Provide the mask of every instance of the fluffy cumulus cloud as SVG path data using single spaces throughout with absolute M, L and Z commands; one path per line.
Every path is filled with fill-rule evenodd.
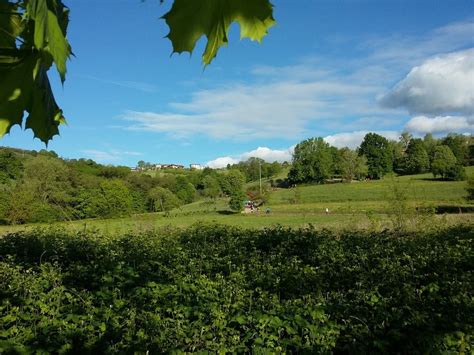
M 424 116 L 416 116 L 409 120 L 405 127 L 408 131 L 422 134 L 427 133 L 446 133 L 450 132 L 469 133 L 474 133 L 474 118 L 470 118 L 458 116 L 438 116 L 433 118 Z
M 370 131 L 356 131 L 352 132 L 348 132 L 340 133 L 328 136 L 323 139 L 332 146 L 339 148 L 347 147 L 353 149 L 359 146 L 363 140 L 365 136 Z M 395 131 L 381 131 L 377 132 L 374 132 L 380 135 L 392 140 L 397 140 L 400 134 L 399 132 Z
M 457 113 L 470 115 L 474 114 L 474 48 L 438 56 L 427 60 L 419 66 L 413 68 L 406 77 L 402 80 L 387 94 L 380 99 L 383 106 L 393 108 L 404 108 L 413 113 L 417 113 L 431 116 Z
M 228 156 L 224 157 L 220 157 L 207 163 L 206 166 L 213 168 L 221 168 L 225 167 L 229 164 L 236 164 L 241 161 L 244 161 L 252 157 L 263 159 L 265 161 L 270 162 L 279 161 L 277 162 L 291 161 L 294 148 L 294 146 L 290 147 L 290 148 L 282 150 L 274 150 L 267 147 L 258 147 L 257 149 L 247 152 L 241 154 L 233 157 Z
M 264 160 L 268 162 L 273 162 L 275 161 L 282 162 L 291 160 L 294 149 L 294 146 L 284 150 L 273 150 L 269 148 L 265 147 L 259 147 L 252 151 L 241 154 L 241 160 L 246 160 L 252 157 L 256 157 Z
M 216 169 L 225 167 L 229 164 L 231 165 L 236 164 L 241 160 L 227 156 L 225 157 L 220 157 L 205 164 L 207 166 L 211 168 Z

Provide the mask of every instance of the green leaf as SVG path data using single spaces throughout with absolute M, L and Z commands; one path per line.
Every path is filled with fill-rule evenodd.
M 48 10 L 46 0 L 31 0 L 28 4 L 28 11 L 29 15 L 34 21 L 34 44 L 37 49 L 42 49 L 45 47 L 45 43 L 47 28 L 47 20 Z
M 32 58 L 27 58 L 12 64 L 4 64 L 0 63 L 0 76 L 2 79 L 0 87 L 0 137 L 8 133 L 13 125 L 22 123 L 23 113 L 30 100 L 33 81 L 32 73 L 34 66 Z
M 228 44 L 228 32 L 230 25 L 234 22 L 239 22 L 241 38 L 249 38 L 260 42 L 267 33 L 269 28 L 275 24 L 272 13 L 273 9 L 271 3 L 267 0 L 202 0 L 198 1 L 192 0 L 175 0 L 170 11 L 163 17 L 170 28 L 170 32 L 167 37 L 171 40 L 173 47 L 173 52 L 181 53 L 186 51 L 192 53 L 197 41 L 205 34 L 208 41 L 202 58 L 204 65 L 209 65 L 216 55 L 220 46 Z
M 0 137 L 9 132 L 12 126 L 17 124 L 21 125 L 24 111 L 29 112 L 26 122 L 25 128 L 29 128 L 33 130 L 35 137 L 46 143 L 55 135 L 59 133 L 58 128 L 59 124 L 65 123 L 65 119 L 54 98 L 47 74 L 47 67 L 42 64 L 41 57 L 35 54 L 31 54 L 23 58 L 12 64 L 0 63 L 0 76 L 2 79 L 2 85 L 0 85 Z
M 48 49 L 51 54 L 56 65 L 58 71 L 61 77 L 62 82 L 66 81 L 65 80 L 66 70 L 66 62 L 68 59 L 71 52 L 69 44 L 62 31 L 59 24 L 57 16 L 51 11 L 48 11 Z
M 25 128 L 29 128 L 33 130 L 35 138 L 38 138 L 46 144 L 55 135 L 59 134 L 59 125 L 65 123 L 65 119 L 62 111 L 58 106 L 55 100 L 47 74 L 47 69 L 41 65 L 34 83 L 30 105 L 28 109 L 29 115 L 26 120 Z
M 17 5 L 4 1 L 6 0 L 0 0 L 0 49 L 9 48 L 16 48 L 15 41 L 18 35 L 22 32 L 23 28 L 20 15 L 16 13 L 17 9 Z
M 66 68 L 66 62 L 71 53 L 71 48 L 66 38 L 68 19 L 68 9 L 58 0 L 31 0 L 28 4 L 28 12 L 29 16 L 34 22 L 34 44 L 36 48 L 50 54 L 52 57 L 62 81 L 65 82 Z

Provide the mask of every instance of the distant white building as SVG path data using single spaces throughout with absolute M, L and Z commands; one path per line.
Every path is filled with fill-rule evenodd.
M 166 164 L 168 165 L 164 166 L 164 168 L 173 169 L 184 169 L 184 166 L 179 164 Z
M 205 169 L 204 168 L 201 164 L 190 164 L 190 169 L 201 170 Z
M 184 169 L 184 166 L 179 164 L 163 164 L 159 163 L 161 164 L 155 164 L 154 167 L 155 170 L 168 169 Z

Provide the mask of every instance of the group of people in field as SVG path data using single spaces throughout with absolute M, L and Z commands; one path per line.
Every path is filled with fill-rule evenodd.
M 255 202 L 248 200 L 250 201 L 245 201 L 244 207 L 245 211 L 249 212 L 250 213 L 255 213 L 259 212 L 259 208 Z M 271 209 L 268 207 L 266 208 L 265 209 L 265 214 L 269 214 L 271 213 Z M 329 208 L 326 207 L 325 210 L 326 215 L 328 215 L 330 212 Z
M 245 201 L 244 207 L 245 211 L 251 213 L 255 213 L 259 212 L 259 208 L 256 203 L 257 202 L 252 201 L 248 200 L 250 201 Z M 268 207 L 266 208 L 265 209 L 265 214 L 269 214 L 271 213 L 271 209 Z

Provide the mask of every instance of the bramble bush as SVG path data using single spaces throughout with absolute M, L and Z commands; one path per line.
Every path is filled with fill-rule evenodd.
M 0 239 L 0 353 L 50 352 L 55 353 L 111 353 L 193 351 L 229 352 L 356 353 L 412 353 L 471 352 L 474 327 L 473 283 L 473 246 L 474 232 L 472 226 L 460 226 L 435 232 L 420 232 L 400 235 L 389 232 L 345 232 L 338 234 L 327 231 L 279 228 L 259 230 L 248 230 L 216 225 L 197 225 L 185 230 L 169 229 L 141 234 L 103 235 L 89 231 L 72 234 L 63 230 L 38 230 L 7 235 Z

